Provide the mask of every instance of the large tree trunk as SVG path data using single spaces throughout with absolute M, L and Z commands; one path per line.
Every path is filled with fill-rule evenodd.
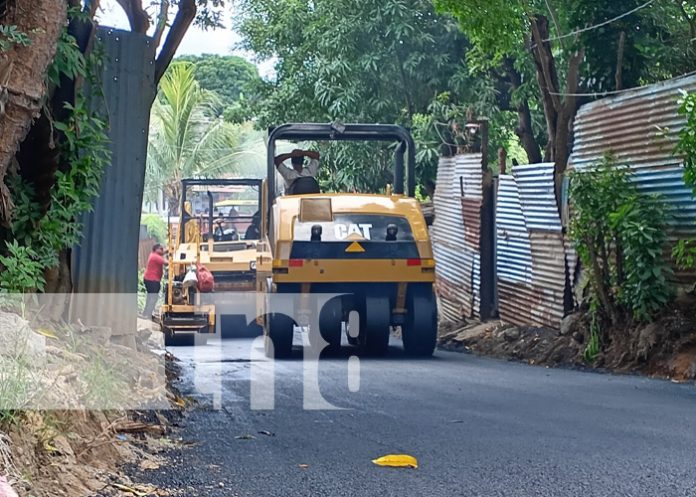
M 14 45 L 6 52 L 0 53 L 0 95 L 6 93 L 6 104 L 0 107 L 0 221 L 7 226 L 11 220 L 12 204 L 10 193 L 3 182 L 9 165 L 20 144 L 27 135 L 33 121 L 39 114 L 46 91 L 45 81 L 47 69 L 54 57 L 58 39 L 67 19 L 67 7 L 66 0 L 18 0 L 10 3 L 6 14 L 1 20 L 3 24 L 14 25 L 31 38 L 31 46 Z

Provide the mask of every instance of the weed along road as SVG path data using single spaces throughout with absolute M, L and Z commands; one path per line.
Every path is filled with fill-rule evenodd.
M 644 378 L 535 367 L 437 350 L 432 359 L 413 360 L 404 356 L 399 341 L 393 338 L 388 355 L 381 359 L 360 359 L 359 385 L 349 371 L 357 366 L 345 346 L 337 357 L 321 360 L 317 376 L 299 357 L 275 362 L 272 376 L 261 344 L 248 339 L 210 340 L 207 346 L 172 348 L 183 364 L 182 390 L 201 402 L 183 421 L 180 435 L 187 444 L 170 452 L 171 462 L 158 472 L 139 475 L 164 489 L 180 490 L 176 495 L 235 496 L 583 496 L 693 496 L 696 488 L 696 390 L 691 386 Z M 407 454 L 418 458 L 418 469 L 381 467 L 371 461 L 387 454 Z M 303 398 L 315 396 L 304 380 L 316 377 L 324 401 L 338 408 L 304 409 Z M 251 409 L 252 402 L 268 408 L 269 396 L 250 386 L 252 377 L 270 379 L 274 380 L 274 409 Z

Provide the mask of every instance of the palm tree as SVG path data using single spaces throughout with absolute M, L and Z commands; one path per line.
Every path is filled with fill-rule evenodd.
M 239 147 L 239 132 L 236 126 L 224 122 L 215 110 L 219 104 L 215 95 L 201 88 L 195 79 L 193 65 L 189 63 L 174 63 L 161 81 L 159 95 L 152 107 L 145 187 L 145 201 L 157 203 L 161 193 L 172 212 L 176 210 L 181 194 L 181 179 L 194 177 L 218 177 L 235 171 L 243 151 Z

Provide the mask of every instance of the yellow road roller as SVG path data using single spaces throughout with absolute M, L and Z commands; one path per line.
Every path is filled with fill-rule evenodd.
M 263 211 L 262 236 L 257 263 L 257 291 L 266 297 L 259 298 L 258 320 L 263 324 L 267 355 L 278 358 L 291 355 L 295 326 L 302 326 L 297 317 L 309 313 L 318 313 L 314 322 L 318 325 L 321 337 L 330 348 L 340 347 L 343 334 L 348 334 L 348 342 L 359 347 L 363 353 L 378 356 L 387 352 L 391 329 L 400 327 L 405 351 L 413 356 L 430 356 L 434 351 L 437 333 L 437 305 L 434 293 L 435 263 L 427 226 L 418 201 L 414 198 L 415 184 L 415 146 L 409 131 L 397 125 L 360 124 L 284 124 L 271 129 L 268 138 L 268 172 Z M 385 185 L 385 194 L 341 193 L 321 193 L 317 181 L 310 176 L 301 177 L 302 186 L 291 184 L 286 190 L 295 194 L 276 194 L 276 142 L 281 140 L 295 142 L 314 141 L 381 141 L 395 144 L 393 185 Z M 318 309 L 304 308 L 315 294 L 334 295 Z M 288 305 L 281 295 L 293 300 Z
M 167 344 L 181 344 L 195 341 L 200 343 L 219 326 L 222 336 L 246 336 L 257 333 L 258 326 L 249 317 L 249 305 L 254 306 L 253 294 L 256 284 L 257 243 L 260 237 L 262 179 L 184 179 L 181 183 L 180 218 L 177 236 L 170 236 L 167 278 L 165 289 L 165 303 L 156 314 Z M 207 293 L 200 293 L 195 283 L 189 284 L 198 269 L 203 267 L 213 275 L 214 287 Z

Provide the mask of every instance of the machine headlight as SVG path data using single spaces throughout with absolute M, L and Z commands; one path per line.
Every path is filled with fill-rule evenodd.
M 251 271 L 255 271 L 256 269 L 256 261 L 251 261 L 249 265 Z

